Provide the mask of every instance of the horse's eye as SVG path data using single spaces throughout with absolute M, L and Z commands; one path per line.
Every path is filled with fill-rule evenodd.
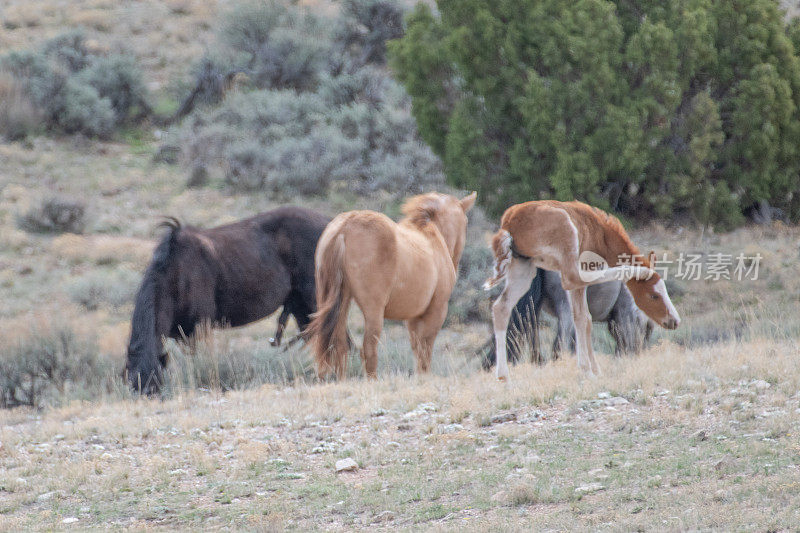
M 660 297 L 660 295 L 658 294 L 650 294 L 650 298 L 653 300 L 658 300 Z

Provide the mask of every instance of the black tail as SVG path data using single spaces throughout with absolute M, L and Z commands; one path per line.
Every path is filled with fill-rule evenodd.
M 536 322 L 542 305 L 543 295 L 544 270 L 539 267 L 528 291 L 522 296 L 513 309 L 507 329 L 506 349 L 509 362 L 516 363 L 520 358 L 520 348 L 530 339 L 531 349 L 535 349 L 536 343 L 538 343 L 538 326 Z M 496 351 L 494 335 L 485 345 L 482 361 L 482 367 L 487 371 L 496 364 Z
M 154 394 L 160 391 L 163 380 L 162 370 L 166 362 L 161 336 L 169 332 L 156 327 L 159 313 L 165 311 L 164 306 L 172 307 L 172 303 L 163 300 L 167 295 L 162 292 L 163 280 L 167 273 L 175 247 L 175 240 L 181 229 L 180 221 L 173 218 L 168 218 L 159 225 L 170 229 L 155 250 L 153 258 L 145 273 L 140 287 L 137 293 L 131 327 L 131 335 L 127 355 L 126 371 L 128 380 L 134 391 L 147 394 Z

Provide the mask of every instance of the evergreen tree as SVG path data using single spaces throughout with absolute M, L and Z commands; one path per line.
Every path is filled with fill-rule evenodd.
M 390 64 L 413 98 L 413 111 L 423 137 L 443 160 L 449 181 L 457 187 L 477 189 L 487 209 L 497 214 L 511 203 L 537 198 L 579 199 L 632 216 L 691 217 L 703 223 L 731 226 L 740 222 L 744 211 L 761 201 L 771 202 L 796 220 L 800 215 L 800 66 L 795 44 L 800 44 L 800 24 L 787 22 L 774 0 L 640 0 L 439 0 L 437 14 L 421 3 L 408 17 L 405 37 L 390 43 Z

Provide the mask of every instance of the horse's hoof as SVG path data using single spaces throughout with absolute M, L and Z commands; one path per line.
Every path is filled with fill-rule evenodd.
M 270 338 L 269 341 L 270 345 L 274 347 L 276 347 L 280 346 L 280 341 L 274 338 Z

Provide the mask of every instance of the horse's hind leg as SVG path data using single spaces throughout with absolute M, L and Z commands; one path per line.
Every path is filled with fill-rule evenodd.
M 377 379 L 377 346 L 381 338 L 384 316 L 383 308 L 366 309 L 362 307 L 365 322 L 363 342 L 361 353 L 361 358 L 363 363 L 366 376 L 370 379 Z
M 275 347 L 280 346 L 283 333 L 285 329 L 290 313 L 290 311 L 285 304 L 279 317 L 276 332 L 274 337 L 269 340 L 270 344 Z
M 530 260 L 513 257 L 507 271 L 505 288 L 492 306 L 492 314 L 495 336 L 497 360 L 496 365 L 496 375 L 498 380 L 505 381 L 509 374 L 506 348 L 507 330 L 510 314 L 517 302 L 528 290 L 533 279 L 536 275 L 536 268 Z

